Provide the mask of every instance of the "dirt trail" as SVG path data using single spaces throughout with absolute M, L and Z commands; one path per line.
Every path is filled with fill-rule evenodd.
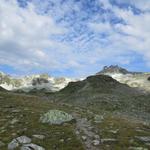
M 97 134 L 97 132 L 96 128 L 94 128 L 90 122 L 91 121 L 89 121 L 85 118 L 80 118 L 77 114 L 73 114 L 74 118 L 75 116 L 76 122 L 76 128 L 75 130 L 76 134 L 82 142 L 86 150 L 100 150 L 99 145 L 100 147 L 100 138 Z

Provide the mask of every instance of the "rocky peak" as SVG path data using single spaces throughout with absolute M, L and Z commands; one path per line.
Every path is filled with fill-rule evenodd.
M 104 66 L 102 70 L 103 71 L 101 71 L 96 74 L 102 74 L 113 73 L 117 73 L 126 74 L 130 73 L 130 72 L 123 68 L 118 66 L 119 65 L 111 65 L 109 66 Z
M 40 85 L 44 83 L 49 83 L 49 81 L 47 79 L 43 78 L 36 78 L 32 80 L 32 84 L 33 86 Z

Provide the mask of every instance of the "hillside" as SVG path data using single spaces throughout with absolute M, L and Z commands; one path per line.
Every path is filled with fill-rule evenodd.
M 134 119 L 129 116 L 128 117 L 123 114 L 118 114 L 108 113 L 104 113 L 100 106 L 99 109 L 95 109 L 95 104 L 92 109 L 91 107 L 84 107 L 84 104 L 75 107 L 70 104 L 66 103 L 60 103 L 52 102 L 49 98 L 49 100 L 44 97 L 32 96 L 25 94 L 20 94 L 0 92 L 0 143 L 0 150 L 7 150 L 12 140 L 14 143 L 15 138 L 22 137 L 27 138 L 32 141 L 35 145 L 29 145 L 32 146 L 38 146 L 42 147 L 46 150 L 52 150 L 56 149 L 63 150 L 102 150 L 121 150 L 123 146 L 124 149 L 137 148 L 144 148 L 144 150 L 148 150 L 149 146 L 147 140 L 149 140 L 150 132 L 149 133 L 150 126 L 147 122 L 143 121 L 138 121 Z M 74 122 L 66 123 L 59 125 L 44 124 L 38 121 L 42 115 L 46 113 L 51 110 L 60 110 L 65 112 L 73 116 L 77 120 Z M 21 147 L 16 147 L 19 149 Z
M 137 112 L 140 116 L 148 119 L 150 116 L 149 117 L 150 108 L 149 110 L 150 102 L 148 96 L 144 95 L 138 90 L 130 87 L 124 84 L 122 84 L 115 80 L 111 77 L 103 75 L 97 75 L 95 76 L 91 76 L 86 79 L 82 81 L 74 82 L 69 83 L 68 86 L 53 95 L 49 97 L 54 100 L 54 98 L 56 102 L 63 102 L 71 104 L 77 106 L 87 107 L 91 109 L 95 110 L 99 112 L 119 112 L 124 113 L 128 115 L 132 115 L 130 114 L 136 115 Z

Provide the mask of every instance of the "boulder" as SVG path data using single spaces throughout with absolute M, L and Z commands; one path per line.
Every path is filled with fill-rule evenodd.
M 13 139 L 8 145 L 8 150 L 12 150 L 16 149 L 19 145 L 18 141 L 15 139 Z
M 26 136 L 21 136 L 17 138 L 12 140 L 8 145 L 8 150 L 13 150 L 17 148 L 17 146 L 18 148 L 20 144 L 26 144 L 31 142 L 31 139 Z
M 69 122 L 75 119 L 69 114 L 65 112 L 57 110 L 51 110 L 49 111 L 40 117 L 40 122 L 44 123 L 53 124 L 59 125 L 65 123 L 65 122 Z
M 38 145 L 32 143 L 30 144 L 26 144 L 22 146 L 20 150 L 44 150 L 46 149 Z
M 21 144 L 24 144 L 31 143 L 31 139 L 29 137 L 25 136 L 21 136 L 15 139 Z

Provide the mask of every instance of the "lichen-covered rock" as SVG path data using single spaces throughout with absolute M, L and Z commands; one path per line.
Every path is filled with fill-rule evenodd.
M 59 125 L 65 122 L 68 122 L 74 120 L 74 118 L 69 114 L 65 112 L 57 110 L 51 110 L 49 111 L 40 117 L 40 122 L 44 123 L 55 124 Z

